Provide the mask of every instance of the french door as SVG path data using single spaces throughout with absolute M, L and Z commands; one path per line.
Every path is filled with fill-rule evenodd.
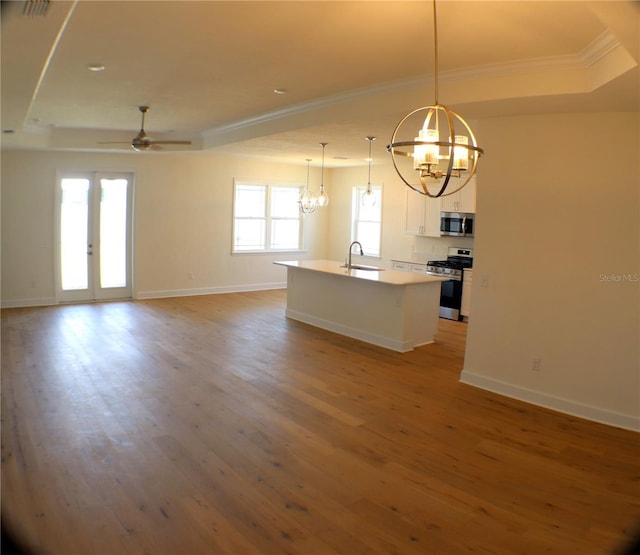
M 83 173 L 60 173 L 57 182 L 57 216 L 56 220 L 57 254 L 57 295 L 60 302 L 74 302 L 127 298 L 132 298 L 132 217 L 133 173 L 109 173 L 87 172 Z

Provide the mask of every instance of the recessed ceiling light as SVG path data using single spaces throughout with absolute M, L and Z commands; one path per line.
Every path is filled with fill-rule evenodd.
M 105 70 L 105 66 L 102 64 L 89 64 L 87 67 L 90 71 L 95 72 L 99 72 Z
M 273 90 L 274 93 L 279 95 L 283 95 L 287 93 L 287 90 L 285 89 L 277 88 Z

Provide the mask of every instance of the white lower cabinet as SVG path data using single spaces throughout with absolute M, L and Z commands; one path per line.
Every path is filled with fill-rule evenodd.
M 472 276 L 472 270 L 468 270 L 464 269 L 463 280 L 462 294 L 461 305 L 461 315 L 466 319 L 468 319 L 470 315 L 470 302 L 471 298 Z
M 392 268 L 393 270 L 402 271 L 410 271 L 411 269 L 411 264 L 406 262 L 394 261 L 392 261 Z
M 414 272 L 422 274 L 426 273 L 426 264 L 413 263 L 400 261 L 392 261 L 392 269 L 394 270 L 408 272 Z

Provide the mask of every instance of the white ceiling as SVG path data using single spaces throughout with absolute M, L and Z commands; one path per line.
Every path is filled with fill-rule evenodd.
M 192 139 L 190 150 L 254 156 L 302 164 L 307 157 L 320 164 L 322 142 L 327 142 L 326 166 L 362 165 L 367 154 L 366 135 L 377 136 L 373 156 L 383 156 L 395 124 L 408 111 L 434 102 L 432 1 L 186 1 L 50 0 L 45 15 L 23 15 L 24 1 L 2 1 L 2 143 L 4 148 L 42 148 L 99 151 L 121 149 L 135 155 L 128 145 L 102 145 L 100 141 L 130 141 L 140 128 L 138 105 L 150 105 L 145 128 L 156 139 Z M 438 0 L 437 8 L 439 52 L 439 100 L 469 119 L 508 114 L 601 110 L 632 111 L 639 110 L 640 2 Z M 103 72 L 89 72 L 88 64 L 104 64 Z M 33 6 L 42 6 L 45 0 L 32 0 Z M 287 94 L 274 94 L 276 88 L 287 90 Z

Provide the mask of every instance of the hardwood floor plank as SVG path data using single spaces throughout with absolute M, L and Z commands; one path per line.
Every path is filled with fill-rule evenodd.
M 422 554 L 455 555 L 464 553 L 590 555 L 611 553 L 631 539 L 640 523 L 640 435 L 546 410 L 459 383 L 467 331 L 464 323 L 441 320 L 436 342 L 407 353 L 397 353 L 284 318 L 285 290 L 181 298 L 2 310 L 2 521 L 31 552 L 55 555 L 186 554 L 246 555 Z

